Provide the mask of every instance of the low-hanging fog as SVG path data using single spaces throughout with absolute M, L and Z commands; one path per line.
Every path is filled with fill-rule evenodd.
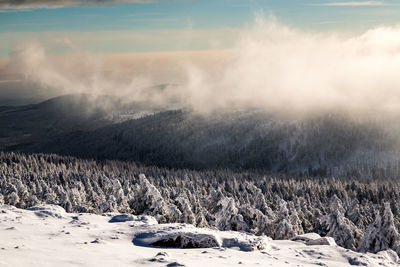
M 280 111 L 292 113 L 312 113 L 323 111 L 375 112 L 397 114 L 400 110 L 400 27 L 380 27 L 369 30 L 361 34 L 346 35 L 338 33 L 307 32 L 285 26 L 272 19 L 257 18 L 254 23 L 241 31 L 233 48 L 225 51 L 184 52 L 125 55 L 96 55 L 78 49 L 71 45 L 70 52 L 62 54 L 52 53 L 39 43 L 23 44 L 14 50 L 5 68 L 9 73 L 18 74 L 26 80 L 53 94 L 80 93 L 118 95 L 130 100 L 139 100 L 167 104 L 172 101 L 180 103 L 202 113 L 221 108 L 240 107 L 262 108 L 268 111 Z M 163 90 L 150 90 L 149 87 L 159 84 L 170 84 Z

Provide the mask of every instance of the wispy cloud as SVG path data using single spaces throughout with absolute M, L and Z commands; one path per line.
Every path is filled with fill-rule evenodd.
M 29 43 L 40 40 L 40 43 L 52 51 L 59 52 L 68 52 L 71 48 L 76 46 L 86 51 L 94 51 L 100 53 L 121 53 L 167 51 L 208 50 L 226 49 L 232 47 L 240 32 L 237 28 L 216 28 L 214 29 L 172 29 L 140 30 L 132 31 L 128 30 L 114 31 L 95 31 L 91 32 L 83 31 L 49 31 L 39 32 L 35 31 L 27 32 L 0 32 L 0 57 L 8 57 L 11 48 L 20 46 L 20 44 Z M 74 45 L 72 45 L 66 40 L 70 40 Z M 121 23 L 127 23 L 122 21 Z
M 324 21 L 318 21 L 314 23 L 311 24 L 315 25 L 320 25 L 335 24 L 341 23 L 344 21 L 336 20 L 328 20 Z
M 381 1 L 347 1 L 345 2 L 337 2 L 325 3 L 313 4 L 311 5 L 318 6 L 330 6 L 334 7 L 341 6 L 353 7 L 368 6 L 380 6 L 385 5 L 385 2 Z
M 56 8 L 76 6 L 101 5 L 110 5 L 122 3 L 140 3 L 153 2 L 156 0 L 95 0 L 56 0 L 58 1 L 50 0 L 0 0 L 0 9 L 7 10 L 25 10 L 43 8 Z

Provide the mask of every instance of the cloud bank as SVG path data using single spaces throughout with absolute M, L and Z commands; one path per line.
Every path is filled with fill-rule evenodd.
M 287 27 L 276 22 L 258 19 L 254 27 L 243 32 L 231 58 L 216 74 L 194 67 L 188 73 L 188 88 L 191 105 L 200 110 L 210 107 L 248 106 L 264 108 L 270 110 L 294 112 L 307 112 L 341 110 L 367 112 L 371 111 L 384 112 L 400 112 L 400 77 L 397 73 L 400 67 L 400 28 L 374 28 L 360 35 L 348 37 L 325 33 L 318 34 L 305 32 Z
M 120 57 L 109 60 L 88 53 L 67 55 L 57 57 L 48 53 L 43 47 L 37 44 L 24 45 L 14 53 L 8 68 L 20 73 L 28 80 L 50 90 L 58 90 L 63 93 L 76 92 L 115 94 L 130 99 L 169 104 L 171 100 L 176 101 L 201 113 L 206 113 L 217 109 L 234 108 L 260 108 L 271 112 L 300 113 L 309 113 L 313 114 L 321 112 L 344 111 L 363 113 L 394 113 L 400 115 L 400 28 L 386 27 L 374 28 L 362 34 L 348 37 L 337 34 L 306 32 L 287 27 L 274 21 L 258 18 L 254 25 L 242 31 L 233 51 L 223 53 L 219 51 L 192 53 L 188 56 L 168 55 L 168 60 Z M 145 89 L 152 85 L 162 83 L 174 84 L 160 91 Z
M 109 5 L 123 3 L 140 3 L 151 2 L 151 0 L 56 0 L 58 1 L 50 0 L 0 0 L 0 9 L 26 9 L 49 8 L 56 8 L 76 6 L 99 5 Z

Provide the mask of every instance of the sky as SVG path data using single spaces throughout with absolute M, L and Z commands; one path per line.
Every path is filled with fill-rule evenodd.
M 400 4 L 398 0 L 367 1 L 357 0 L 164 0 L 0 0 L 0 105 L 19 103 L 30 103 L 63 94 L 80 93 L 116 95 L 124 98 L 164 104 L 179 103 L 205 113 L 215 109 L 230 107 L 254 107 L 277 111 L 290 110 L 296 113 L 330 110 L 349 110 L 365 114 L 373 109 L 382 112 L 400 114 L 400 81 L 398 73 L 400 66 Z M 162 91 L 148 89 L 161 84 Z
M 375 1 L 281 0 L 187 0 L 166 1 L 114 0 L 61 0 L 57 1 L 41 0 L 0 0 L 0 57 L 7 57 L 19 44 L 34 40 L 43 43 L 56 52 L 68 51 L 72 47 L 77 46 L 82 49 L 98 53 L 128 53 L 166 51 L 230 49 L 234 43 L 240 31 L 252 23 L 256 14 L 263 14 L 267 16 L 273 16 L 285 25 L 308 31 L 317 31 L 360 32 L 375 26 L 390 26 L 400 24 L 400 3 L 396 0 Z

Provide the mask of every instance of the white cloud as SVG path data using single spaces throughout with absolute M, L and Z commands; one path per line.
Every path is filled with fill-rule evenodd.
M 25 45 L 14 53 L 11 65 L 27 79 L 50 89 L 61 89 L 65 92 L 79 92 L 117 94 L 149 101 L 166 102 L 178 99 L 183 103 L 200 112 L 208 112 L 219 108 L 246 107 L 262 108 L 271 111 L 299 114 L 306 113 L 314 114 L 324 111 L 347 111 L 354 114 L 368 112 L 400 114 L 400 77 L 398 73 L 400 66 L 400 27 L 390 27 L 373 28 L 361 34 L 350 36 L 341 36 L 328 33 L 312 33 L 290 28 L 275 22 L 258 19 L 256 25 L 242 31 L 233 51 L 222 56 L 218 53 L 200 54 L 195 57 L 166 56 L 169 63 L 163 70 L 159 69 L 161 61 L 130 59 L 122 54 L 117 61 L 121 63 L 113 65 L 97 56 L 88 54 L 64 55 L 64 60 L 57 60 L 42 47 L 37 45 Z M 165 76 L 172 80 L 178 76 L 180 86 L 169 88 L 152 97 L 151 93 L 142 90 L 144 86 L 160 83 Z M 131 68 L 130 64 L 134 64 L 137 70 L 145 70 L 148 72 L 123 72 Z M 215 59 L 203 64 L 202 60 Z M 105 69 L 113 71 L 104 75 Z
M 305 32 L 283 26 L 278 23 L 260 19 L 255 27 L 244 33 L 240 39 L 233 55 L 219 70 L 212 72 L 205 69 L 193 67 L 188 70 L 188 98 L 192 106 L 199 110 L 230 107 L 231 106 L 249 106 L 293 113 L 330 111 L 391 112 L 400 112 L 400 78 L 397 73 L 400 68 L 400 28 L 374 28 L 362 34 L 349 37 L 345 37 L 327 33 L 315 33 Z

